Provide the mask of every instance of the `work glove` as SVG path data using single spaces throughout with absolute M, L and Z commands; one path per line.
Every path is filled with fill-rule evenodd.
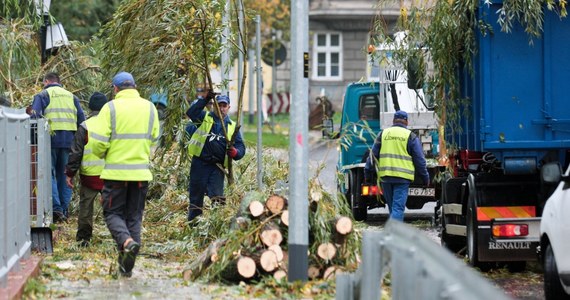
M 211 101 L 215 99 L 216 93 L 215 94 L 212 90 L 208 90 L 208 92 L 205 98 L 206 100 Z
M 232 158 L 234 158 L 238 155 L 238 151 L 235 147 L 231 146 L 233 147 L 230 147 L 227 151 L 228 156 Z

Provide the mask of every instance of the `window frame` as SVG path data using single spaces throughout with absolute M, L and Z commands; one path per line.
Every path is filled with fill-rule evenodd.
M 312 78 L 313 80 L 332 81 L 341 81 L 343 77 L 343 51 L 342 53 L 343 43 L 342 32 L 330 31 L 323 31 L 319 32 L 315 32 L 313 35 L 313 44 L 312 55 L 313 59 L 312 66 L 313 67 Z M 318 71 L 319 63 L 318 58 L 321 53 L 325 53 L 325 76 L 319 76 Z M 331 54 L 338 54 L 338 75 L 334 76 L 331 75 L 332 64 L 331 59 Z M 338 35 L 339 42 L 338 46 L 331 46 L 331 36 Z M 318 46 L 318 38 L 323 35 L 327 36 L 326 38 L 325 46 Z

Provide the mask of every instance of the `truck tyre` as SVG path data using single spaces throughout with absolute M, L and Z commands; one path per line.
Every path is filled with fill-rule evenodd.
M 461 236 L 451 235 L 447 234 L 446 227 L 447 224 L 453 224 L 450 216 L 446 216 L 444 212 L 444 204 L 449 204 L 449 200 L 446 195 L 448 194 L 447 187 L 448 189 L 447 181 L 452 178 L 447 172 L 442 179 L 442 191 L 441 195 L 442 199 L 440 200 L 441 206 L 440 208 L 441 212 L 440 218 L 441 230 L 441 245 L 448 249 L 452 252 L 457 254 L 465 248 L 465 238 Z
M 469 190 L 469 194 L 467 214 L 467 255 L 468 261 L 471 266 L 479 269 L 484 272 L 489 271 L 491 267 L 491 263 L 483 263 L 479 261 L 478 252 L 478 222 L 476 214 L 477 209 L 476 198 L 473 191 Z
M 551 245 L 548 245 L 545 252 L 544 265 L 544 285 L 545 299 L 570 299 L 570 295 L 566 294 L 561 284 L 557 269 L 555 257 L 554 257 Z
M 350 185 L 349 189 L 350 195 L 349 203 L 353 214 L 354 219 L 357 221 L 365 221 L 367 217 L 367 209 L 366 205 L 361 203 L 360 196 L 360 186 L 361 180 L 359 180 L 359 175 L 357 170 L 352 170 L 350 173 Z

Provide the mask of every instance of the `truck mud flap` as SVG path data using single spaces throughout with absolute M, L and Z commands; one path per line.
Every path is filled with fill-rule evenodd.
M 52 232 L 51 228 L 47 227 L 31 227 L 31 236 L 32 250 L 37 251 L 42 253 L 53 254 Z

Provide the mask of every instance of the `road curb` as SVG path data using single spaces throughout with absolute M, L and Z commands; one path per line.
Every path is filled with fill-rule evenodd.
M 39 276 L 40 266 L 43 258 L 36 256 L 31 255 L 28 259 L 23 259 L 19 261 L 19 270 L 15 271 L 13 270 L 8 273 L 8 278 L 7 282 L 6 287 L 0 289 L 0 300 L 10 300 L 21 299 L 24 291 L 24 288 L 29 278 Z

